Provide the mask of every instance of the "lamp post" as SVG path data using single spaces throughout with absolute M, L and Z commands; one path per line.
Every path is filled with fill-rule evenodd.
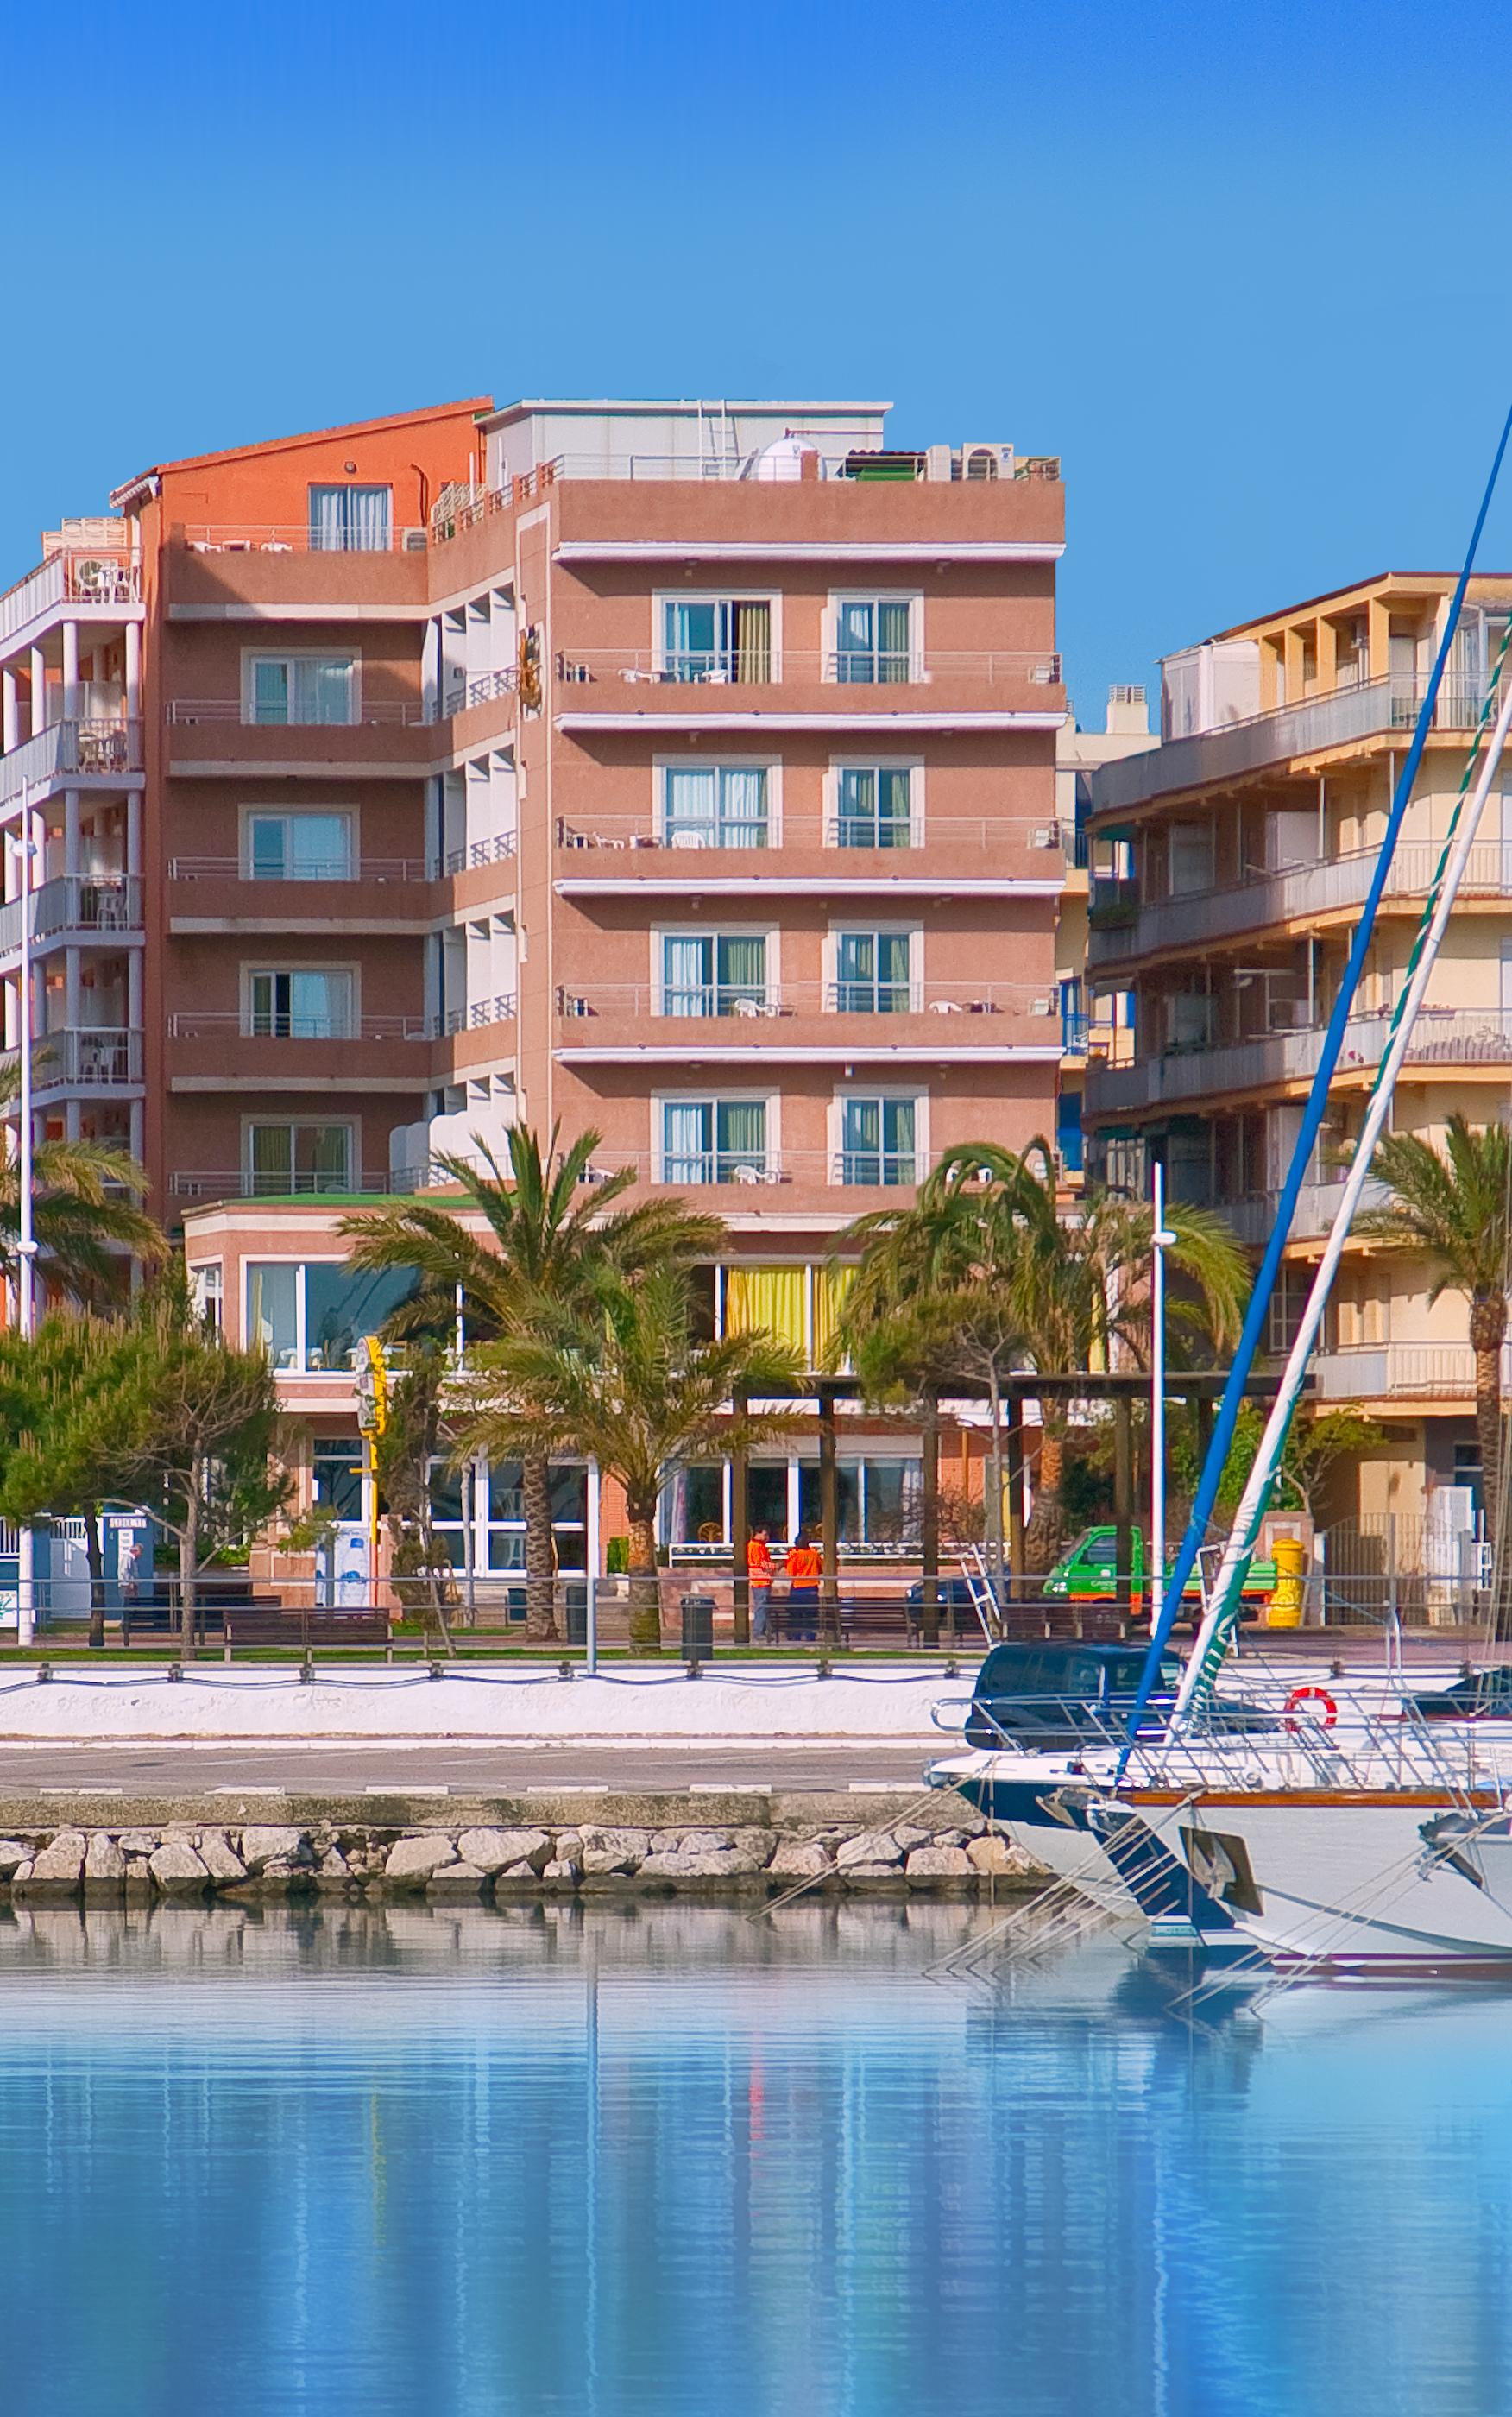
M 18 859 L 20 925 L 18 1002 L 19 1101 L 18 1162 L 19 1207 L 18 1229 L 17 1326 L 23 1340 L 32 1338 L 36 1320 L 34 1193 L 32 935 L 30 927 L 32 896 L 33 815 L 30 787 L 23 787 L 18 836 L 12 842 Z M 30 1645 L 35 1634 L 35 1533 L 29 1523 L 21 1528 L 18 1540 L 17 1645 Z
M 1149 1576 L 1152 1635 L 1157 1629 L 1162 1616 L 1165 1578 L 1166 1468 L 1165 1464 L 1165 1253 L 1178 1239 L 1165 1225 L 1165 1169 L 1157 1159 L 1152 1166 L 1153 1221 L 1151 1294 L 1152 1329 L 1151 1465 L 1151 1522 Z

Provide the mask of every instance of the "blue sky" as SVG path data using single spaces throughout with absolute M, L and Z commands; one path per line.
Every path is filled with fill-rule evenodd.
M 1070 522 L 1061 637 L 1081 718 L 1096 722 L 1108 680 L 1149 676 L 1157 654 L 1236 618 L 1378 570 L 1457 563 L 1512 378 L 1502 104 L 1512 24 L 1501 12 L 1387 0 L 1027 5 L 773 0 L 736 11 L 593 0 L 446 12 L 386 1 L 76 1 L 67 8 L 5 11 L 7 183 L 16 215 L 7 277 L 14 342 L 1 393 L 0 576 L 18 575 L 56 512 L 98 508 L 109 487 L 149 461 L 475 391 L 890 396 L 899 441 L 999 437 L 1064 458 Z M 1512 484 L 1482 558 L 1512 566 Z

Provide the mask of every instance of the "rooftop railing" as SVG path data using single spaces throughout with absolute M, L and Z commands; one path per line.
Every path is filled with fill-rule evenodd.
M 430 540 L 424 527 L 395 525 L 375 528 L 370 539 L 360 543 L 351 539 L 334 542 L 328 533 L 313 529 L 307 524 L 195 524 L 183 526 L 181 540 L 188 550 L 200 554 L 264 554 L 319 553 L 337 555 L 424 552 Z
M 562 479 L 607 482 L 784 485 L 803 483 L 805 470 L 796 456 L 775 462 L 764 446 L 752 449 L 716 446 L 691 455 L 635 451 L 606 458 L 600 455 L 561 454 L 494 488 L 460 486 L 445 493 L 431 511 L 431 540 L 444 543 L 496 514 L 521 509 Z M 849 441 L 845 432 L 827 429 L 813 435 L 809 455 L 817 479 L 862 484 L 907 484 L 928 480 L 935 449 L 902 450 L 877 448 L 873 431 L 856 431 Z M 1059 457 L 1023 456 L 997 465 L 995 475 L 1008 483 L 1060 481 Z M 959 455 L 942 484 L 977 484 L 976 476 L 959 464 Z
M 131 606 L 141 601 L 140 564 L 126 546 L 118 554 L 107 549 L 69 549 L 55 553 L 0 597 L 0 645 L 55 606 Z

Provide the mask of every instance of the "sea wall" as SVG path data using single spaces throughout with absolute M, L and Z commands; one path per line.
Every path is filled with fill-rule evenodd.
M 598 1795 L 526 1803 L 507 1799 L 428 1812 L 404 1804 L 129 1805 L 74 1816 L 15 1801 L 0 1806 L 0 1903 L 108 1905 L 328 1897 L 344 1901 L 518 1902 L 543 1897 L 668 1894 L 768 1896 L 804 1888 L 824 1893 L 968 1895 L 1033 1886 L 1040 1876 L 1013 1847 L 959 1798 L 871 1797 L 859 1808 L 853 1797 L 794 1794 L 748 1800 Z

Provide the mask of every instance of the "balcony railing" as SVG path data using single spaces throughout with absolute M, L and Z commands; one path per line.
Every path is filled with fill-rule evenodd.
M 1380 853 L 1368 849 L 1289 867 L 1234 884 L 1169 898 L 1111 916 L 1094 912 L 1090 961 L 1097 965 L 1178 947 L 1198 945 L 1293 920 L 1344 912 L 1363 904 Z M 1399 846 L 1388 871 L 1385 898 L 1424 899 L 1444 853 L 1440 845 L 1414 843 Z M 1512 898 L 1512 847 L 1490 842 L 1472 848 L 1459 895 Z
M 436 868 L 422 858 L 334 858 L 327 862 L 304 866 L 296 876 L 279 876 L 257 872 L 249 861 L 234 856 L 179 856 L 169 860 L 168 876 L 172 882 L 255 882 L 278 892 L 296 892 L 307 884 L 427 884 L 436 876 Z
M 499 832 L 447 850 L 436 869 L 437 874 L 453 876 L 514 859 L 517 852 L 517 835 L 513 832 Z
M 107 780 L 142 771 L 142 724 L 136 720 L 60 721 L 0 756 L 0 802 L 21 795 L 23 791 L 68 777 Z
M 0 644 L 53 609 L 63 606 L 131 605 L 141 601 L 140 563 L 127 552 L 84 548 L 59 551 L 0 597 Z
M 1389 1343 L 1320 1352 L 1314 1360 L 1315 1399 L 1323 1402 L 1397 1398 L 1449 1398 L 1468 1405 L 1474 1400 L 1475 1377 L 1474 1355 L 1469 1344 Z M 1512 1345 L 1502 1345 L 1499 1387 L 1504 1398 L 1512 1383 Z
M 1346 687 L 1220 728 L 1164 741 L 1161 746 L 1099 768 L 1088 776 L 1094 809 L 1098 815 L 1128 810 L 1161 796 L 1235 777 L 1276 764 L 1414 727 L 1422 705 L 1427 684 L 1415 678 L 1391 676 Z M 1439 691 L 1432 725 L 1436 731 L 1456 733 L 1474 728 L 1483 708 L 1484 692 L 1474 683 L 1449 680 Z
M 460 485 L 445 494 L 432 510 L 431 536 L 443 543 L 497 514 L 519 509 L 561 479 L 610 481 L 764 484 L 773 472 L 763 464 L 764 447 L 752 451 L 732 448 L 693 455 L 632 452 L 606 461 L 601 455 L 560 455 L 495 488 Z M 858 429 L 848 442 L 845 432 L 828 428 L 814 436 L 813 476 L 824 481 L 915 483 L 929 477 L 930 453 L 888 454 L 885 468 L 877 455 L 875 432 Z M 1058 482 L 1061 474 L 1058 457 L 1022 455 L 999 474 L 1010 482 Z M 796 483 L 802 474 L 795 460 L 772 483 Z M 960 483 L 960 471 L 957 455 L 945 483 Z M 846 444 L 843 452 L 825 449 L 839 444 Z
M 1247 1040 L 1186 1050 L 1120 1067 L 1089 1069 L 1086 1099 L 1087 1112 L 1106 1116 L 1222 1092 L 1262 1089 L 1279 1083 L 1310 1079 L 1318 1062 L 1322 1027 L 1269 1033 Z M 1405 1055 L 1407 1067 L 1512 1068 L 1512 1011 L 1429 1007 L 1421 1011 Z M 1378 1064 L 1389 1033 L 1389 1017 L 1385 1013 L 1358 1018 L 1347 1025 L 1338 1064 L 1339 1074 L 1369 1071 Z
M 205 1172 L 179 1170 L 170 1173 L 166 1188 L 170 1196 L 181 1200 L 309 1197 L 388 1194 L 395 1188 L 388 1174 L 299 1170 L 278 1174 L 247 1168 Z
M 259 1043 L 314 1042 L 328 1046 L 369 1041 L 427 1041 L 436 1036 L 436 1020 L 422 1016 L 346 1016 L 311 1013 L 279 1015 L 265 1022 L 249 1011 L 186 1010 L 171 1013 L 166 1021 L 169 1038 L 181 1041 L 218 1041 L 232 1037 Z
M 263 719 L 248 711 L 240 698 L 170 699 L 164 717 L 170 726 L 183 727 L 203 724 L 238 724 L 249 729 L 304 729 L 316 730 L 368 727 L 429 727 L 446 717 L 420 701 L 371 700 L 365 697 L 354 702 L 344 716 L 302 720 L 293 714 L 280 720 Z
M 444 1038 L 515 1021 L 518 1011 L 516 996 L 513 992 L 473 1000 L 465 1005 L 450 1008 L 431 1020 L 431 1038 Z
M 232 554 L 259 553 L 266 555 L 314 552 L 339 555 L 425 551 L 429 535 L 423 527 L 388 524 L 376 533 L 375 542 L 333 541 L 330 532 L 312 529 L 308 523 L 289 524 L 185 524 L 181 539 L 189 551 L 201 554 Z
M 1232 1199 L 1216 1196 L 1207 1204 L 1222 1216 L 1241 1241 L 1258 1249 L 1267 1240 L 1278 1221 L 1278 1190 L 1265 1190 Z M 1346 1172 L 1342 1167 L 1334 1178 L 1302 1186 L 1291 1228 L 1292 1240 L 1320 1239 L 1331 1230 Z M 1391 1197 L 1388 1186 L 1374 1178 L 1367 1179 L 1361 1201 L 1361 1210 L 1373 1210 L 1387 1205 Z
M 135 877 L 99 875 L 84 877 L 62 876 L 43 883 L 33 895 L 31 932 L 35 942 L 64 932 L 119 935 L 139 931 L 143 928 L 143 884 Z M 20 949 L 22 934 L 22 902 L 16 899 L 0 909 L 0 956 L 8 956 Z
M 946 850 L 993 856 L 997 871 L 1005 855 L 1020 851 L 1043 861 L 1026 866 L 1024 878 L 1058 879 L 1065 867 L 1064 828 L 1056 822 L 1009 814 L 977 817 L 928 816 L 890 834 L 885 822 L 875 841 L 853 818 L 815 820 L 770 810 L 740 819 L 731 812 L 695 822 L 681 814 L 674 823 L 662 814 L 599 816 L 591 825 L 564 816 L 555 821 L 555 844 L 564 851 L 700 850 L 747 851 L 779 847 L 832 849 L 842 856 L 866 851 L 899 857 L 928 852 L 930 861 Z M 835 866 L 837 878 L 845 878 L 844 863 Z M 900 872 L 916 869 L 900 864 Z
M 1056 686 L 1062 678 L 1061 658 L 1054 650 L 833 649 L 820 651 L 734 645 L 712 650 L 599 649 L 557 653 L 553 667 L 558 686 L 761 686 L 810 684 L 860 686 L 929 685 L 937 681 L 963 681 L 995 686 Z
M 110 1089 L 141 1084 L 143 1077 L 143 1036 L 139 1030 L 112 1026 L 70 1028 L 49 1033 L 37 1042 L 33 1076 L 38 1097 L 66 1087 Z
M 1050 990 L 1019 983 L 784 981 L 780 983 L 712 981 L 688 984 L 562 984 L 555 993 L 555 1013 L 567 1024 L 599 1020 L 615 1029 L 628 1020 L 653 1018 L 680 1026 L 716 1021 L 738 1027 L 800 1016 L 870 1017 L 883 1026 L 900 1015 L 927 1015 L 936 1018 L 1008 1016 L 1044 1026 L 1035 1038 L 1047 1045 L 1056 1041 L 1060 1005 Z

